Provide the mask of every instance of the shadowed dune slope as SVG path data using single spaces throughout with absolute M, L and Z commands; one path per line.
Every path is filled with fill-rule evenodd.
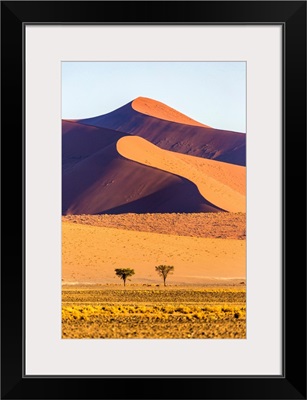
M 136 136 L 127 136 L 120 139 L 117 143 L 117 149 L 121 155 L 127 158 L 183 177 L 196 184 L 201 194 L 209 201 L 213 204 L 227 211 L 236 212 L 245 212 L 245 167 L 220 162 L 212 160 L 208 160 L 197 157 L 185 155 L 161 149 L 144 139 Z
M 146 166 L 124 158 L 116 151 L 116 140 L 108 139 L 104 148 L 101 140 L 101 149 L 80 159 L 74 164 L 63 170 L 62 179 L 62 214 L 94 214 L 107 213 L 111 214 L 124 213 L 139 213 L 158 212 L 162 213 L 177 212 L 211 212 L 222 211 L 217 207 L 211 204 L 203 198 L 195 184 L 186 179 L 158 169 Z M 63 147 L 63 160 L 69 159 L 66 153 L 70 147 L 67 141 Z M 82 145 L 84 141 L 82 135 L 80 141 L 80 153 L 84 155 L 84 149 Z M 90 143 L 87 154 L 93 150 Z M 73 155 L 78 154 L 76 145 Z M 63 137 L 70 134 L 66 132 Z M 75 140 L 72 135 L 71 141 Z
M 98 151 L 113 143 L 116 143 L 121 137 L 127 135 L 113 130 L 83 125 L 72 121 L 62 120 L 62 169 L 64 173 L 78 163 L 91 156 Z
M 179 116 L 168 107 L 158 102 L 154 105 L 155 101 L 149 99 L 139 98 L 110 113 L 96 117 L 78 120 L 78 122 L 85 125 L 89 125 L 106 128 L 143 137 L 152 143 L 163 149 L 185 154 L 222 161 L 229 163 L 240 165 L 245 165 L 246 161 L 246 135 L 242 133 L 220 130 L 202 126 L 191 125 L 191 120 Z M 147 109 L 152 115 L 147 115 L 144 113 Z M 148 105 L 150 100 L 150 110 L 148 110 Z M 173 122 L 173 120 L 182 122 Z

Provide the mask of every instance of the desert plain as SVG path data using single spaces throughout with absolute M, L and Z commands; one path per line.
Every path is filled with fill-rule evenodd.
M 63 338 L 231 338 L 245 338 L 246 332 L 245 213 L 198 213 L 196 214 L 133 214 L 111 215 L 71 215 L 62 217 L 63 264 L 62 285 L 62 332 Z M 154 269 L 156 265 L 170 263 L 170 259 L 175 271 L 167 276 L 165 288 L 161 278 Z M 125 287 L 113 270 L 118 267 L 135 269 L 135 274 L 127 282 Z

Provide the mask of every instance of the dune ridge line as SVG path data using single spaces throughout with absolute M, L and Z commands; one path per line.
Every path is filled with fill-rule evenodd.
M 198 188 L 202 196 L 211 203 L 224 210 L 232 212 L 246 212 L 245 187 L 245 167 L 220 162 L 213 160 L 202 159 L 194 156 L 185 155 L 161 149 L 143 138 L 135 136 L 124 136 L 118 140 L 116 146 L 119 153 L 124 157 L 142 164 L 154 167 L 183 177 L 194 183 Z
M 212 128 L 208 125 L 206 125 L 195 120 L 180 112 L 175 109 L 170 107 L 163 103 L 153 99 L 140 96 L 131 102 L 131 106 L 134 110 L 146 115 L 147 115 L 164 120 L 171 122 L 174 122 L 194 126 L 199 126 L 208 128 Z

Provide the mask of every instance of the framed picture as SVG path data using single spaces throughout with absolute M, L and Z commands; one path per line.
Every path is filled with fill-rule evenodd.
M 306 2 L 239 2 L 26 2 L 2 1 L 1 5 L 2 47 L 2 158 L 9 170 L 2 177 L 3 195 L 2 296 L 2 399 L 97 399 L 182 398 L 228 399 L 306 399 L 306 265 L 305 240 L 306 176 Z M 22 220 L 22 241 L 17 233 Z

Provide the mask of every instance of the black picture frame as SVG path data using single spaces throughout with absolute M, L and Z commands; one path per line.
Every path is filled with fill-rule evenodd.
M 164 2 L 70 1 L 1 1 L 1 95 L 2 193 L 2 257 L 1 280 L 1 398 L 6 399 L 221 399 L 306 399 L 306 1 L 169 1 Z M 282 24 L 284 41 L 283 90 L 284 119 L 283 124 L 283 244 L 283 350 L 283 376 L 188 376 L 126 376 L 108 377 L 48 376 L 36 377 L 24 376 L 24 305 L 25 231 L 24 208 L 25 204 L 24 145 L 24 85 L 23 76 L 24 54 L 23 31 L 25 25 L 30 23 L 49 24 L 176 24 Z

